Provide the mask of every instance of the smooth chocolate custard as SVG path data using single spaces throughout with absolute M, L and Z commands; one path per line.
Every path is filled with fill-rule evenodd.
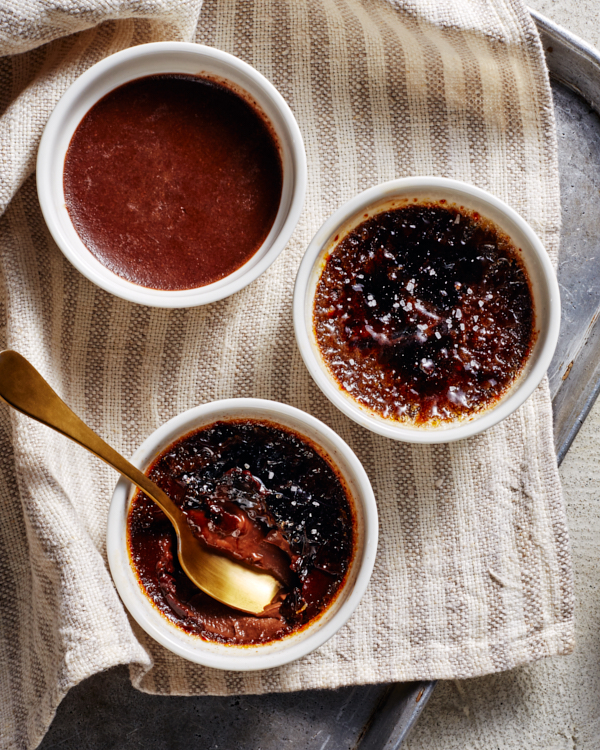
M 433 426 L 466 418 L 493 405 L 508 389 L 522 371 L 535 340 L 535 315 L 530 283 L 518 249 L 496 225 L 476 213 L 441 203 L 410 204 L 371 216 L 341 239 L 330 254 L 317 284 L 313 311 L 314 332 L 324 361 L 341 388 L 362 405 L 386 418 L 416 425 Z
M 266 421 L 238 420 L 219 422 L 188 435 L 169 447 L 146 472 L 181 508 L 199 542 L 215 552 L 270 573 L 283 584 L 279 597 L 261 616 L 249 615 L 222 604 L 197 589 L 182 571 L 177 558 L 175 532 L 163 512 L 139 491 L 135 496 L 128 514 L 128 539 L 131 562 L 147 595 L 164 616 L 186 631 L 209 640 L 227 644 L 247 645 L 274 641 L 301 629 L 320 616 L 334 600 L 348 573 L 355 546 L 354 514 L 348 491 L 327 456 L 306 439 L 291 430 Z
M 64 190 L 68 213 L 83 243 L 98 260 L 118 276 L 144 287 L 165 290 L 180 290 L 201 287 L 227 276 L 247 262 L 265 241 L 278 211 L 282 188 L 282 166 L 278 145 L 269 124 L 254 107 L 232 90 L 213 81 L 190 75 L 157 75 L 134 80 L 110 92 L 90 109 L 75 131 L 67 152 L 64 168 Z

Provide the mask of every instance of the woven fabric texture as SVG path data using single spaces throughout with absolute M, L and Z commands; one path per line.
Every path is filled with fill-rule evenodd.
M 135 687 L 164 694 L 241 694 L 432 678 L 462 678 L 507 669 L 547 655 L 569 653 L 573 644 L 573 593 L 567 529 L 553 446 L 551 406 L 545 382 L 514 416 L 481 436 L 450 445 L 412 446 L 380 438 L 349 421 L 330 404 L 311 381 L 294 342 L 291 308 L 294 279 L 302 254 L 319 225 L 346 200 L 367 187 L 403 175 L 434 174 L 472 182 L 504 199 L 529 221 L 557 263 L 560 213 L 556 149 L 551 96 L 537 31 L 521 0 L 303 0 L 102 0 L 0 0 L 0 132 L 2 216 L 0 220 L 1 346 L 17 349 L 37 367 L 78 415 L 127 456 L 161 423 L 189 407 L 220 398 L 254 396 L 286 402 L 314 414 L 336 430 L 355 450 L 372 480 L 380 511 L 380 544 L 373 579 L 361 605 L 346 627 L 315 653 L 283 668 L 247 674 L 214 671 L 182 661 L 155 643 L 130 621 L 112 585 L 105 557 L 106 518 L 116 473 L 65 439 L 5 407 L 0 407 L 0 599 L 0 747 L 34 747 L 40 742 L 65 691 L 88 675 L 116 664 L 129 663 Z M 91 284 L 68 263 L 50 237 L 40 212 L 33 173 L 39 138 L 52 108 L 72 81 L 93 63 L 127 46 L 166 39 L 193 40 L 228 51 L 252 64 L 274 83 L 293 109 L 306 142 L 309 176 L 306 205 L 294 235 L 277 262 L 251 286 L 228 299 L 203 308 L 170 311 L 140 307 L 115 298 Z

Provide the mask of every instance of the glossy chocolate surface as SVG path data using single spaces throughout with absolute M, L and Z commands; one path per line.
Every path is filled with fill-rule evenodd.
M 158 75 L 134 80 L 110 92 L 90 109 L 75 131 L 65 159 L 64 190 L 69 215 L 83 243 L 100 262 L 120 277 L 144 287 L 165 290 L 182 290 L 204 286 L 231 274 L 249 260 L 264 242 L 274 222 L 279 207 L 283 175 L 278 146 L 269 126 L 253 107 L 232 90 L 209 80 L 189 75 Z

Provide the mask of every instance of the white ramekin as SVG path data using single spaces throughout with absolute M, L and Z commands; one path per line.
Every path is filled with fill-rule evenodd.
M 415 177 L 395 180 L 371 188 L 353 198 L 332 215 L 318 231 L 307 249 L 297 275 L 293 307 L 295 331 L 300 352 L 311 375 L 323 392 L 342 412 L 367 429 L 393 439 L 416 443 L 444 443 L 466 438 L 484 431 L 510 415 L 531 395 L 542 379 L 551 361 L 559 334 L 561 309 L 558 283 L 547 253 L 541 242 L 530 226 L 507 204 L 487 192 L 465 183 L 438 177 Z M 411 201 L 445 201 L 475 212 L 491 220 L 505 232 L 519 249 L 530 279 L 535 306 L 537 338 L 521 375 L 499 401 L 489 408 L 469 418 L 436 427 L 413 426 L 377 415 L 356 401 L 337 383 L 320 355 L 313 324 L 313 301 L 317 283 L 328 256 L 336 245 L 336 236 L 342 237 L 367 218 L 397 205 L 405 205 L 407 197 Z
M 322 616 L 306 628 L 279 641 L 257 646 L 236 646 L 213 643 L 186 633 L 168 621 L 152 604 L 142 589 L 130 562 L 127 545 L 126 530 L 127 511 L 134 494 L 133 486 L 122 477 L 115 488 L 109 511 L 107 537 L 107 554 L 112 577 L 122 600 L 132 616 L 147 633 L 164 646 L 185 659 L 217 669 L 246 671 L 273 668 L 297 659 L 320 647 L 346 623 L 358 605 L 368 585 L 374 565 L 378 536 L 378 519 L 376 503 L 370 483 L 361 463 L 346 443 L 331 429 L 315 418 L 293 407 L 268 400 L 246 398 L 221 400 L 193 408 L 173 418 L 151 434 L 131 458 L 131 462 L 144 471 L 161 452 L 178 439 L 192 431 L 220 420 L 243 418 L 264 419 L 289 428 L 304 436 L 324 450 L 338 469 L 348 486 L 356 514 L 357 547 L 355 555 L 345 582 L 338 596 Z
M 90 68 L 75 81 L 58 102 L 43 132 L 37 159 L 37 189 L 43 216 L 56 243 L 73 265 L 90 280 L 112 294 L 140 304 L 166 308 L 191 307 L 210 303 L 231 295 L 253 281 L 271 265 L 285 247 L 297 223 L 303 206 L 307 180 L 306 158 L 302 136 L 293 114 L 281 95 L 267 79 L 248 64 L 225 52 L 197 44 L 174 42 L 160 42 L 132 47 L 105 58 Z M 65 156 L 73 134 L 81 120 L 94 104 L 112 90 L 131 80 L 160 73 L 183 73 L 209 77 L 229 83 L 263 113 L 273 126 L 278 138 L 283 169 L 283 182 L 280 206 L 273 226 L 264 243 L 247 263 L 230 275 L 209 285 L 191 290 L 173 291 L 154 290 L 131 283 L 111 272 L 88 251 L 74 228 L 65 204 L 63 178 Z

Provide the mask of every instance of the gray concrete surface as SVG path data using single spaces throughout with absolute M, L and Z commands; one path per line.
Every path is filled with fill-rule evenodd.
M 427 708 L 404 747 L 408 750 L 560 750 L 595 750 L 600 748 L 600 400 L 592 410 L 561 467 L 561 472 L 569 520 L 574 567 L 577 609 L 577 644 L 573 655 L 545 660 L 507 673 L 472 680 L 439 683 Z M 530 6 L 600 49 L 600 2 L 596 0 L 530 0 Z

